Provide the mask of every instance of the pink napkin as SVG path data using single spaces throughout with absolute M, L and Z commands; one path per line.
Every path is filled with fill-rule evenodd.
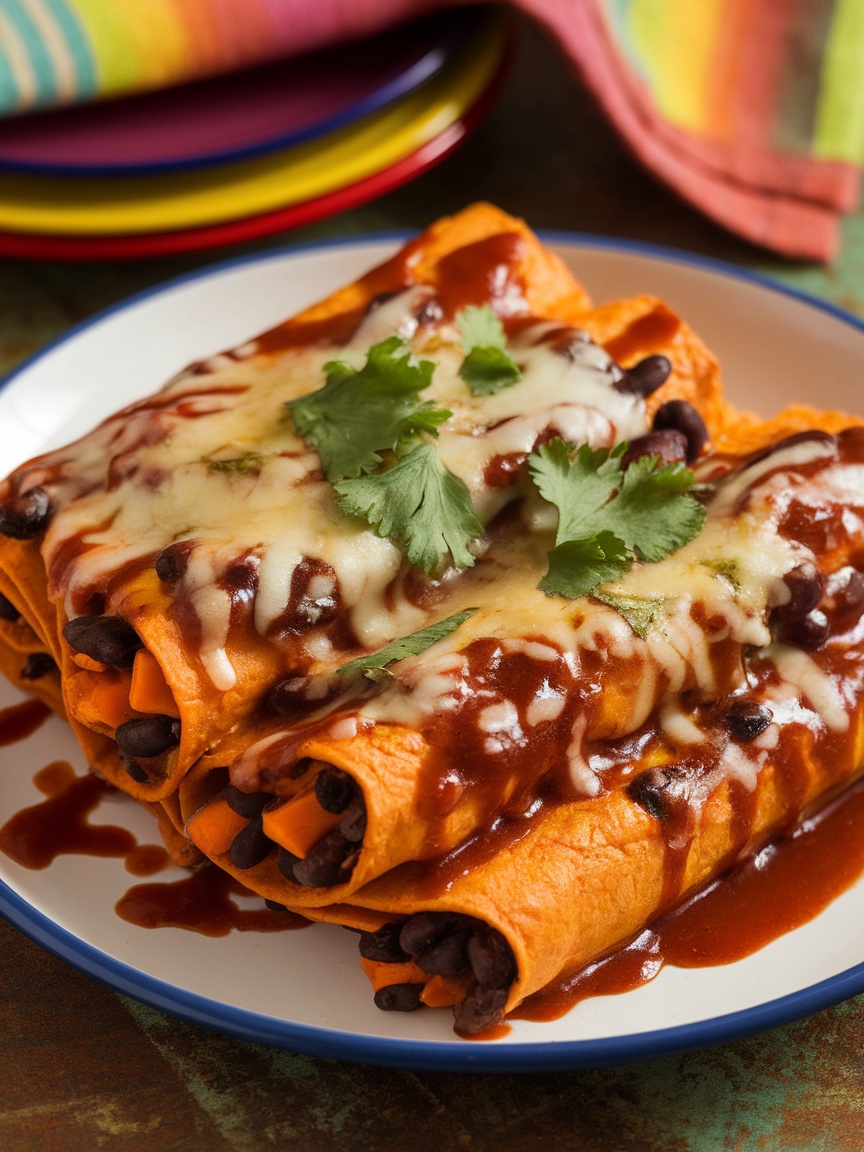
M 841 216 L 856 207 L 864 148 L 864 6 L 863 0 L 512 0 L 551 31 L 615 127 L 640 161 L 706 214 L 741 236 L 790 256 L 829 261 L 837 251 Z M 460 0 L 79 0 L 18 0 L 4 7 L 0 28 L 0 115 L 155 89 L 362 37 Z

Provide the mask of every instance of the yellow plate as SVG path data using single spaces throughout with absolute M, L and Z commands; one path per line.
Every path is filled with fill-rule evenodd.
M 501 61 L 506 43 L 506 22 L 499 12 L 490 11 L 489 18 L 437 76 L 399 103 L 324 138 L 273 155 L 199 172 L 143 177 L 76 179 L 5 175 L 0 178 L 0 230 L 48 234 L 104 235 L 192 228 L 263 213 L 318 197 L 366 178 L 414 152 L 454 123 L 472 106 L 491 81 Z

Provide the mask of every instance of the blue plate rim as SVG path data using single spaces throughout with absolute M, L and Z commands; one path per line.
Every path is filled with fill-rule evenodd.
M 495 1044 L 406 1040 L 352 1033 L 295 1023 L 238 1008 L 168 984 L 114 958 L 65 929 L 32 906 L 9 885 L 0 880 L 0 914 L 40 946 L 111 989 L 164 1012 L 239 1038 L 321 1058 L 432 1071 L 522 1072 L 606 1066 L 658 1058 L 719 1045 L 801 1019 L 864 991 L 864 962 L 810 986 L 752 1007 L 697 1022 L 643 1033 L 582 1040 Z M 0 379 L 2 391 L 41 359 L 93 326 L 154 296 L 247 265 L 341 247 L 403 242 L 416 233 L 401 230 L 309 241 L 262 253 L 246 254 L 188 272 L 133 295 L 79 322 Z M 544 243 L 601 249 L 676 263 L 744 281 L 821 311 L 863 333 L 864 320 L 837 305 L 728 262 L 646 242 L 557 229 L 537 229 Z

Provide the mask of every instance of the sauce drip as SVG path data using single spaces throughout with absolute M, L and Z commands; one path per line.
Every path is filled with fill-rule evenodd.
M 111 825 L 90 825 L 88 818 L 103 798 L 115 791 L 111 785 L 93 775 L 77 776 L 72 766 L 63 760 L 49 764 L 35 775 L 34 782 L 47 798 L 38 804 L 19 810 L 0 830 L 0 850 L 26 868 L 40 870 L 49 866 L 57 856 L 64 854 L 84 854 L 105 857 L 124 857 L 136 847 L 136 839 L 127 829 Z
M 274 911 L 265 908 L 243 909 L 232 900 L 232 896 L 256 896 L 214 865 L 207 865 L 178 881 L 135 885 L 117 902 L 115 910 L 122 919 L 137 926 L 146 928 L 177 927 L 212 937 L 227 936 L 231 930 L 269 932 L 303 928 L 312 923 L 300 915 L 287 911 Z
M 511 1016 L 536 1021 L 555 1020 L 585 998 L 631 991 L 649 982 L 666 963 L 683 968 L 710 967 L 737 961 L 811 920 L 864 873 L 864 780 L 791 835 L 775 842 L 725 876 L 713 882 L 681 906 L 665 915 L 623 948 L 528 998 Z
M 45 721 L 52 712 L 46 704 L 34 699 L 30 699 L 0 710 L 0 746 L 8 745 L 24 739 L 33 734 Z
M 674 338 L 681 326 L 680 318 L 662 304 L 658 304 L 652 311 L 632 321 L 622 333 L 604 345 L 605 349 L 613 360 L 622 363 L 640 352 L 646 354 L 666 348 Z
M 136 845 L 126 856 L 125 861 L 126 871 L 137 877 L 145 877 L 154 875 L 170 865 L 171 861 L 170 855 L 161 845 L 151 844 Z

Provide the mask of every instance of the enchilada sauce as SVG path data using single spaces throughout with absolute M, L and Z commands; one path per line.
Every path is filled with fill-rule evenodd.
M 536 1021 L 555 1020 L 583 999 L 629 991 L 649 982 L 665 963 L 684 968 L 710 967 L 740 960 L 815 917 L 864 873 L 864 781 L 860 781 L 815 818 L 805 823 L 795 834 L 775 842 L 655 922 L 632 941 L 571 976 L 562 979 L 528 998 L 511 1016 Z

